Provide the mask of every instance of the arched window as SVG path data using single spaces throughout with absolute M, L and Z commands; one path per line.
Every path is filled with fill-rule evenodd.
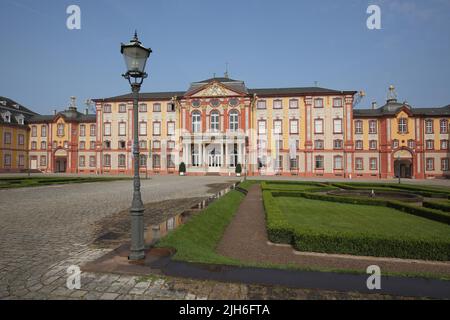
M 239 115 L 237 110 L 231 110 L 229 116 L 229 129 L 232 131 L 237 131 L 239 127 Z
M 220 129 L 220 115 L 218 111 L 212 111 L 210 115 L 210 127 L 211 131 L 219 131 Z
M 196 133 L 201 131 L 201 116 L 200 112 L 193 112 L 192 115 L 192 132 Z

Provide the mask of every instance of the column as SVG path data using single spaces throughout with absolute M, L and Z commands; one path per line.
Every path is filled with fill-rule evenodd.
M 224 150 L 225 156 L 225 168 L 228 168 L 229 155 L 228 154 L 228 142 L 229 141 L 225 140 L 225 152 Z

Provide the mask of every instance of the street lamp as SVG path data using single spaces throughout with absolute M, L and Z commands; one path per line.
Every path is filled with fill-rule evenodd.
M 142 46 L 135 31 L 133 39 L 127 44 L 121 44 L 121 53 L 124 57 L 127 69 L 126 73 L 122 75 L 128 81 L 131 86 L 133 97 L 133 154 L 134 166 L 133 189 L 133 198 L 130 211 L 131 219 L 131 246 L 129 260 L 141 260 L 145 258 L 144 243 L 144 225 L 143 221 L 144 207 L 141 197 L 140 187 L 139 164 L 139 159 L 138 120 L 138 106 L 139 92 L 143 81 L 147 76 L 145 69 L 146 62 L 152 51 L 150 48 L 146 48 Z

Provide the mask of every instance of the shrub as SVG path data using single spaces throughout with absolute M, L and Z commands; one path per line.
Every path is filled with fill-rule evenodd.
M 263 202 L 266 214 L 266 220 L 268 236 L 269 240 L 274 243 L 284 243 L 291 244 L 293 237 L 293 228 L 289 224 L 280 210 L 276 204 L 271 192 L 269 191 L 263 191 Z
M 442 202 L 436 202 L 424 201 L 423 204 L 423 206 L 428 208 L 440 210 L 446 212 L 450 212 L 450 202 L 446 203 Z
M 295 249 L 302 251 L 364 255 L 386 257 L 409 258 L 446 261 L 450 259 L 450 242 L 436 240 L 431 241 L 403 238 L 401 234 L 394 237 L 376 236 L 357 233 L 335 232 L 319 232 L 300 227 L 295 228 L 291 226 L 277 205 L 275 197 L 285 196 L 290 197 L 304 197 L 309 199 L 340 202 L 355 204 L 387 206 L 412 214 L 438 221 L 445 220 L 445 215 L 435 210 L 408 205 L 400 202 L 369 199 L 356 199 L 348 197 L 341 197 L 315 194 L 304 192 L 272 192 L 265 189 L 263 196 L 267 222 L 267 228 L 269 240 L 275 243 L 284 243 L 293 245 Z
M 179 170 L 180 174 L 181 172 L 185 173 L 186 171 L 186 167 L 184 162 L 181 162 L 179 165 Z
M 236 166 L 235 171 L 235 173 L 240 174 L 242 172 L 242 168 L 240 163 L 239 162 Z

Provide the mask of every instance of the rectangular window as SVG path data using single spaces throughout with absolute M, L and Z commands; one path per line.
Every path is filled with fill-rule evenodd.
M 342 170 L 343 168 L 343 160 L 342 156 L 335 156 L 334 159 L 334 169 L 337 170 Z
M 104 162 L 103 165 L 106 167 L 110 167 L 111 165 L 111 155 L 107 154 L 106 155 L 105 154 L 103 158 Z
M 408 146 L 410 149 L 414 149 L 415 147 L 415 140 L 410 139 L 409 141 L 408 139 Z
M 406 118 L 400 118 L 398 121 L 398 132 L 401 134 L 406 134 L 408 131 L 408 119 Z
M 90 142 L 90 148 L 91 150 L 95 150 L 95 143 L 97 143 L 93 140 L 91 141 Z
M 139 104 L 139 112 L 143 113 L 147 112 L 147 104 Z
M 362 134 L 363 132 L 363 122 L 361 120 L 357 120 L 356 122 L 355 120 L 355 134 Z
M 161 144 L 159 140 L 154 140 L 153 143 L 153 148 L 155 149 L 159 149 L 161 148 Z
M 426 140 L 426 149 L 429 150 L 433 150 L 434 148 L 434 140 Z
M 290 120 L 290 133 L 293 134 L 298 134 L 298 120 L 294 119 L 295 120 Z
M 157 135 L 157 136 L 161 135 L 161 123 L 159 122 L 153 122 L 153 135 Z
M 342 119 L 334 119 L 333 121 L 334 133 L 337 134 L 341 134 L 342 132 Z
M 167 144 L 167 148 L 170 149 L 174 149 L 175 147 L 175 141 L 168 141 Z
M 440 121 L 440 133 L 443 134 L 447 134 L 448 132 L 448 121 L 444 119 Z
M 126 113 L 126 104 L 120 104 L 119 107 L 119 113 Z
M 358 170 L 363 170 L 363 158 L 355 158 L 355 169 Z
M 333 107 L 342 107 L 342 99 L 340 98 L 334 98 L 333 101 Z
M 426 161 L 426 170 L 429 171 L 434 171 L 434 158 L 427 158 Z
M 11 155 L 9 154 L 5 154 L 4 157 L 4 166 L 6 167 L 10 167 L 11 165 Z
M 274 100 L 273 103 L 273 108 L 276 109 L 282 109 L 282 100 L 276 99 L 278 100 Z
M 293 170 L 297 170 L 298 168 L 299 157 L 297 155 L 296 158 L 292 159 L 290 159 L 290 169 Z
M 41 144 L 41 149 L 44 150 L 47 148 L 47 145 L 45 141 L 42 141 Z
M 283 156 L 281 155 L 279 155 L 276 162 L 276 169 L 278 170 L 282 170 L 283 168 Z
M 103 109 L 104 113 L 111 113 L 111 105 L 107 104 L 108 105 L 104 105 Z
M 175 112 L 175 103 L 173 102 L 169 102 L 171 103 L 167 103 L 167 112 Z
M 173 122 L 168 122 L 167 125 L 167 135 L 175 135 L 175 123 Z
M 315 119 L 314 124 L 315 133 L 318 134 L 323 134 L 323 119 Z
M 147 156 L 144 154 L 140 154 L 139 163 L 140 167 L 144 167 L 144 169 L 147 165 Z
M 154 103 L 153 106 L 153 112 L 161 112 L 161 104 L 159 103 Z
M 25 139 L 23 134 L 19 134 L 18 137 L 18 144 L 20 145 L 24 145 L 25 141 L 24 143 Z
M 108 123 L 104 123 L 104 135 L 107 136 L 111 136 L 111 123 L 107 122 Z
M 32 137 L 36 137 L 37 135 L 37 128 L 36 126 L 32 126 L 31 131 L 31 135 Z
M 289 108 L 292 109 L 298 109 L 298 100 L 296 99 L 292 99 L 290 100 L 289 101 Z
M 61 137 L 62 136 L 64 136 L 64 124 L 58 124 L 57 127 L 57 135 Z
M 282 134 L 282 120 L 274 120 L 274 134 Z
M 89 166 L 91 167 L 95 167 L 96 165 L 96 157 L 94 156 L 90 156 L 89 159 Z
M 370 158 L 369 162 L 370 170 L 377 170 L 377 158 Z
M 395 149 L 399 147 L 399 140 L 395 139 L 392 141 L 392 147 Z
M 124 154 L 120 154 L 119 156 L 118 154 L 118 166 L 121 167 L 125 167 L 126 165 L 126 156 Z
M 85 125 L 80 125 L 80 136 L 83 137 L 85 136 L 86 129 Z
M 323 140 L 315 140 L 314 145 L 315 143 L 315 149 L 319 150 L 323 150 L 324 148 L 324 144 Z
M 449 158 L 442 158 L 441 161 L 441 170 L 444 171 L 449 171 Z
M 85 141 L 80 141 L 79 148 L 80 150 L 84 150 L 85 148 Z
M 435 121 L 431 120 L 426 120 L 425 123 L 425 133 L 428 134 L 432 134 L 433 132 L 433 122 Z
M 335 149 L 342 149 L 343 147 L 343 141 L 339 139 L 337 139 L 333 141 L 334 150 Z
M 175 168 L 175 162 L 174 158 L 175 159 L 174 155 L 170 154 L 168 155 L 167 156 L 167 167 L 170 168 Z
M 6 144 L 11 144 L 11 132 L 5 132 L 5 134 L 3 136 L 3 142 Z
M 161 164 L 160 163 L 160 155 L 156 154 L 155 153 L 152 157 L 152 164 L 153 168 L 160 168 Z
M 85 167 L 85 156 L 80 156 L 79 159 L 79 167 Z
M 266 134 L 266 121 L 262 120 L 261 120 L 259 121 L 258 122 L 258 134 L 262 135 Z
M 25 156 L 23 155 L 19 155 L 18 160 L 18 166 L 20 167 L 24 167 L 25 163 Z
M 119 125 L 119 136 L 125 136 L 126 134 L 126 124 L 125 122 L 121 122 L 117 125 Z
M 37 142 L 36 141 L 32 141 L 31 144 L 31 150 L 36 150 L 37 148 Z
M 261 100 L 257 102 L 257 109 L 266 109 L 266 102 L 265 100 Z
M 41 137 L 46 137 L 47 135 L 47 127 L 46 125 L 42 125 L 41 128 Z
M 323 99 L 319 98 L 320 99 L 315 99 L 314 102 L 314 107 L 317 108 L 323 108 Z
M 140 140 L 139 143 L 139 149 L 142 150 L 143 150 L 147 149 L 147 144 L 146 140 Z
M 440 143 L 440 149 L 443 150 L 448 150 L 449 148 L 448 140 L 441 140 Z
M 324 169 L 324 160 L 323 156 L 316 156 L 315 159 L 315 169 L 318 170 L 316 169 L 320 170 Z
M 139 125 L 139 135 L 144 136 L 148 135 L 147 134 L 147 123 L 145 122 L 140 122 Z
M 358 150 L 363 150 L 363 141 L 361 140 L 356 140 L 355 143 L 355 149 Z
M 90 127 L 90 135 L 91 137 L 95 137 L 96 135 L 96 126 L 95 124 L 91 124 Z
M 44 167 L 47 166 L 47 160 L 46 156 L 40 156 L 40 166 Z
M 369 122 L 369 134 L 376 134 L 377 132 L 377 122 L 373 120 L 372 120 L 370 121 Z
M 376 150 L 377 148 L 377 141 L 375 140 L 370 140 L 369 143 L 369 149 L 372 150 Z

